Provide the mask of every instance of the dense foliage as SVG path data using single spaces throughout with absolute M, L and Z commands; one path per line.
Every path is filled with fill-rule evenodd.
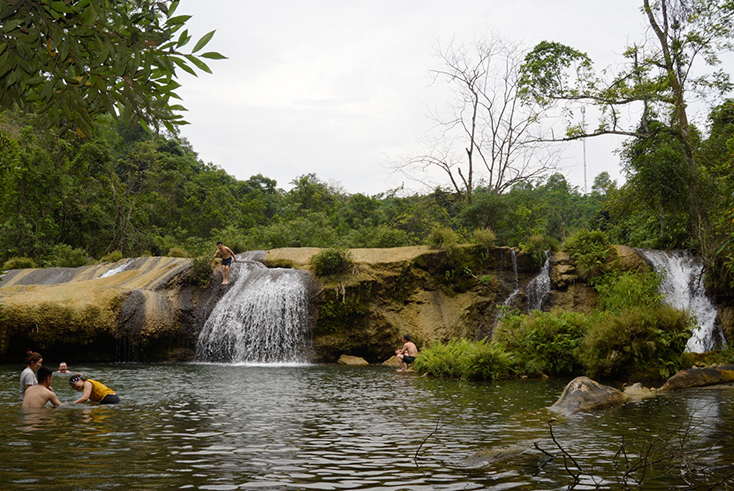
M 594 284 L 599 293 L 600 309 L 592 314 L 579 313 L 556 310 L 549 312 L 535 311 L 528 315 L 512 312 L 503 316 L 494 330 L 491 342 L 453 341 L 445 345 L 434 345 L 420 352 L 414 364 L 416 370 L 436 376 L 458 378 L 477 378 L 475 374 L 491 374 L 483 379 L 495 379 L 503 374 L 567 376 L 585 374 L 595 378 L 612 378 L 618 380 L 668 377 L 689 364 L 683 353 L 694 323 L 689 315 L 664 304 L 662 296 L 658 293 L 659 279 L 654 273 L 621 272 L 614 268 L 597 278 Z M 476 351 L 488 352 L 492 356 L 477 357 L 472 354 Z M 608 246 L 602 240 L 597 246 Z M 471 370 L 465 365 L 472 360 Z
M 213 252 L 215 240 L 221 240 L 235 251 L 284 247 L 395 247 L 429 243 L 449 249 L 459 242 L 476 241 L 484 246 L 491 244 L 547 248 L 562 241 L 573 230 L 590 225 L 594 217 L 598 193 L 583 196 L 558 174 L 544 182 L 523 184 L 500 196 L 478 188 L 471 206 L 440 188 L 427 195 L 400 195 L 400 189 L 373 196 L 350 194 L 310 173 L 293 179 L 287 191 L 261 173 L 240 181 L 213 164 L 203 163 L 186 141 L 172 136 L 155 136 L 140 127 L 130 129 L 109 119 L 85 139 L 71 132 L 61 135 L 46 130 L 37 117 L 7 112 L 0 115 L 0 262 L 13 258 L 27 258 L 40 267 L 100 260 L 115 250 L 127 257 L 145 255 L 187 255 L 193 257 Z
M 124 122 L 140 121 L 156 126 L 162 125 L 171 130 L 183 121 L 179 112 L 185 109 L 171 100 L 180 98 L 175 91 L 180 85 L 176 80 L 177 67 L 197 76 L 197 70 L 212 73 L 202 58 L 219 59 L 225 58 L 217 52 L 199 52 L 213 36 L 214 30 L 202 37 L 189 52 L 182 50 L 192 39 L 184 27 L 190 16 L 175 15 L 179 0 L 136 0 L 132 1 L 98 0 L 57 1 L 41 0 L 37 1 L 0 1 L 0 110 L 17 108 L 44 115 L 44 122 L 57 130 L 76 129 L 82 134 L 93 130 L 93 120 L 100 115 L 119 115 Z

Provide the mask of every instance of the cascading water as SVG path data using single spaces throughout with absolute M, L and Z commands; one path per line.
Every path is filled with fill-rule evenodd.
M 125 271 L 130 264 L 135 260 L 132 259 L 128 259 L 120 265 L 115 268 L 111 269 L 103 274 L 98 277 L 100 278 L 105 278 L 119 273 Z
M 543 303 L 547 298 L 551 290 L 550 267 L 550 251 L 545 251 L 545 261 L 538 275 L 531 280 L 525 287 L 526 293 L 528 300 L 528 311 L 531 312 L 534 310 L 542 310 Z
M 495 324 L 505 315 L 512 306 L 517 296 L 519 295 L 520 291 L 519 279 L 517 261 L 517 254 L 514 249 L 510 249 L 513 272 L 513 289 L 509 296 L 505 300 L 500 308 L 495 320 Z
M 717 321 L 717 309 L 705 293 L 705 277 L 703 260 L 689 255 L 683 252 L 668 253 L 664 251 L 645 249 L 636 250 L 651 263 L 656 271 L 662 275 L 661 290 L 665 295 L 665 302 L 680 310 L 688 311 L 696 317 L 698 327 L 693 333 L 687 344 L 687 351 L 699 353 L 723 347 L 724 339 L 721 327 Z
M 309 308 L 309 295 L 311 280 L 309 273 L 300 270 L 276 268 L 270 269 L 259 262 L 246 257 L 238 258 L 231 268 L 229 291 L 220 299 L 207 320 L 199 336 L 197 346 L 197 358 L 202 361 L 253 364 L 294 364 L 307 363 L 311 340 Z

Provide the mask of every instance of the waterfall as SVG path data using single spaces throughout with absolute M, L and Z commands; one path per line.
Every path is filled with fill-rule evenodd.
M 509 296 L 504 301 L 500 307 L 495 320 L 495 324 L 511 309 L 514 302 L 520 291 L 519 279 L 517 261 L 517 254 L 514 249 L 510 249 L 513 269 L 513 289 Z
M 543 303 L 547 298 L 551 290 L 550 267 L 550 260 L 551 256 L 550 251 L 545 251 L 545 261 L 538 275 L 533 278 L 525 287 L 526 293 L 528 300 L 528 312 L 532 312 L 534 310 L 542 310 Z
M 662 275 L 661 292 L 665 294 L 665 302 L 679 310 L 688 311 L 695 316 L 698 326 L 694 331 L 686 346 L 687 351 L 699 353 L 719 348 L 724 344 L 724 337 L 721 327 L 717 321 L 717 308 L 706 295 L 705 288 L 705 277 L 703 260 L 689 255 L 683 252 L 667 253 L 663 251 L 646 249 L 636 249 L 640 254 L 653 264 L 654 269 Z
M 311 342 L 309 303 L 311 280 L 309 273 L 300 270 L 277 268 L 270 269 L 248 256 L 238 256 L 238 261 L 232 265 L 230 272 L 230 283 L 227 293 L 219 300 L 206 322 L 199 336 L 197 346 L 197 358 L 202 361 L 254 364 L 299 364 L 308 362 Z

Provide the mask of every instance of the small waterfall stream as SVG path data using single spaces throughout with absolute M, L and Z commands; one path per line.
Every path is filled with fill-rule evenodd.
M 533 278 L 525 287 L 526 293 L 528 300 L 528 312 L 532 312 L 534 310 L 542 310 L 543 303 L 544 303 L 551 291 L 550 265 L 551 251 L 545 251 L 545 261 L 538 275 Z
M 696 318 L 698 326 L 689 340 L 686 347 L 687 351 L 699 353 L 723 347 L 724 337 L 721 327 L 717 321 L 717 308 L 706 295 L 705 288 L 705 276 L 703 260 L 680 251 L 671 253 L 658 250 L 644 249 L 635 249 L 653 265 L 654 269 L 662 275 L 661 289 L 665 296 L 665 302 L 678 309 L 691 312 Z
M 513 289 L 507 298 L 506 298 L 501 306 L 498 303 L 499 310 L 495 318 L 494 323 L 497 324 L 508 312 L 512 307 L 516 299 L 520 292 L 520 287 L 517 260 L 517 254 L 514 249 L 510 249 L 510 253 L 513 273 Z
M 312 279 L 306 271 L 292 269 L 268 268 L 251 256 L 238 256 L 238 261 L 231 266 L 229 290 L 219 301 L 208 318 L 199 336 L 197 346 L 197 359 L 202 361 L 253 364 L 296 364 L 307 363 L 310 350 L 311 332 L 309 309 L 309 292 Z

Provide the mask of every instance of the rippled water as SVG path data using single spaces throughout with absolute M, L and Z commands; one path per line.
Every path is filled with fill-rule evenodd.
M 118 391 L 123 402 L 115 408 L 87 405 L 24 411 L 18 401 L 20 367 L 0 367 L 0 488 L 33 490 L 172 489 L 231 490 L 235 489 L 386 490 L 567 489 L 573 482 L 548 431 L 549 414 L 544 408 L 556 400 L 568 380 L 518 380 L 493 383 L 430 380 L 380 367 L 300 366 L 239 366 L 192 364 L 122 365 L 74 366 Z M 614 471 L 610 464 L 623 438 L 632 446 L 665 434 L 665 429 L 685 425 L 696 448 L 713 448 L 696 460 L 720 472 L 734 465 L 732 442 L 726 439 L 734 429 L 734 388 L 689 391 L 553 422 L 554 436 L 585 470 L 576 489 L 615 488 Z M 537 450 L 488 466 L 470 456 L 482 449 L 518 446 L 533 449 L 532 441 L 559 457 L 550 462 Z M 665 478 L 661 464 L 646 477 L 644 489 L 686 489 L 680 478 Z M 69 403 L 78 395 L 56 376 L 53 384 L 61 400 Z

